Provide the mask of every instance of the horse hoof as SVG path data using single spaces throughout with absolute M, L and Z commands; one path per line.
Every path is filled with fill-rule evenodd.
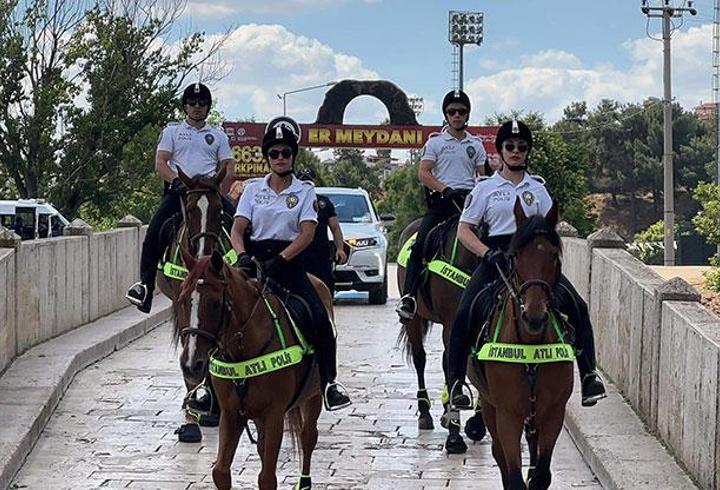
M 486 433 L 486 429 L 482 415 L 478 413 L 467 420 L 464 429 L 465 433 L 469 439 L 476 442 L 481 440 L 485 437 Z
M 449 418 L 447 412 L 445 412 L 441 415 L 440 419 L 440 423 L 442 428 L 447 429 L 449 428 Z
M 222 472 L 214 469 L 212 473 L 214 483 L 218 490 L 231 490 L 231 477 L 230 472 Z
M 460 434 L 451 434 L 446 438 L 445 448 L 448 454 L 464 454 L 467 450 L 467 446 Z
M 418 428 L 421 430 L 434 430 L 434 425 L 432 417 L 429 413 L 424 413 L 419 415 L 418 422 Z

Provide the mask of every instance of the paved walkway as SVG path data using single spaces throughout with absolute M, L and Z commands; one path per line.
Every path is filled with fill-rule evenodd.
M 74 489 L 105 488 L 160 489 L 198 489 L 213 488 L 209 474 L 217 446 L 217 429 L 204 429 L 204 441 L 199 444 L 179 444 L 173 432 L 182 418 L 179 408 L 184 391 L 175 353 L 170 346 L 170 328 L 165 325 L 78 374 L 10 488 Z M 498 476 L 487 440 L 472 446 L 466 455 L 448 457 L 442 449 L 446 433 L 443 429 L 418 433 L 415 414 L 415 375 L 395 345 L 397 330 L 391 305 L 380 307 L 353 304 L 337 306 L 340 337 L 341 381 L 346 383 L 355 402 L 351 407 L 335 414 L 322 413 L 321 432 L 312 472 L 315 489 L 378 489 L 501 488 Z M 553 460 L 553 489 L 601 488 L 564 430 Z M 254 489 L 260 460 L 254 449 L 243 436 L 233 469 L 235 488 Z M 430 393 L 437 398 L 441 381 L 439 362 L 440 328 L 435 328 L 427 343 L 433 350 L 428 363 Z M 280 488 L 290 488 L 299 473 L 297 460 L 286 443 L 280 458 L 279 475 Z M 432 409 L 437 421 L 441 408 L 438 402 Z

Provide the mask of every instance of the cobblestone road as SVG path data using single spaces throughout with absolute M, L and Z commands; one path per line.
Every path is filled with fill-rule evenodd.
M 180 404 L 184 393 L 176 353 L 170 346 L 170 327 L 166 325 L 85 370 L 76 377 L 11 488 L 54 489 L 122 488 L 141 489 L 213 489 L 209 473 L 216 453 L 217 429 L 204 429 L 204 441 L 199 444 L 179 444 L 173 431 L 182 419 Z M 501 487 L 488 440 L 471 446 L 466 455 L 448 457 L 442 449 L 446 433 L 443 429 L 419 433 L 416 423 L 414 395 L 416 388 L 414 370 L 405 364 L 401 353 L 395 346 L 397 327 L 392 307 L 347 304 L 336 306 L 340 339 L 340 378 L 350 389 L 354 403 L 349 409 L 321 416 L 320 439 L 314 455 L 312 476 L 315 489 L 495 489 Z M 553 487 L 558 489 L 601 488 L 566 433 L 562 433 L 553 462 Z M 243 436 L 233 468 L 235 488 L 254 489 L 260 462 L 254 448 Z M 435 328 L 429 339 L 428 381 L 431 394 L 437 399 L 441 382 L 439 358 L 440 328 Z M 290 488 L 299 474 L 298 464 L 286 438 L 278 469 L 280 488 Z M 437 421 L 442 406 L 436 402 L 432 408 Z

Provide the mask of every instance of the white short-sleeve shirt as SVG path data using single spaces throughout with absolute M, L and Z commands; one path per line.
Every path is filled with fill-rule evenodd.
M 279 194 L 269 187 L 270 173 L 266 177 L 246 180 L 245 189 L 239 200 L 235 216 L 246 217 L 252 224 L 251 240 L 272 240 L 294 241 L 300 233 L 300 223 L 307 221 L 317 222 L 316 195 L 313 183 L 302 181 L 293 176 L 291 184 Z
M 439 135 L 429 138 L 424 147 L 421 161 L 433 161 L 432 175 L 450 188 L 471 190 L 475 183 L 476 168 L 484 165 L 487 155 L 480 139 L 466 132 L 463 139 L 459 140 L 451 135 L 448 131 L 444 130 Z
M 177 172 L 178 167 L 182 169 L 184 173 L 190 177 L 198 175 L 213 175 L 217 170 L 219 162 L 233 158 L 228 137 L 221 129 L 206 125 L 199 129 L 190 126 L 187 121 L 177 123 L 170 123 L 163 130 L 157 147 L 157 151 L 166 151 L 172 154 L 168 165 Z
M 496 171 L 491 177 L 481 180 L 467 197 L 460 221 L 473 225 L 477 225 L 482 221 L 488 225 L 488 236 L 510 235 L 516 231 L 516 225 L 514 213 L 514 206 L 518 196 L 527 217 L 538 214 L 545 216 L 552 206 L 552 200 L 541 178 L 526 173 L 523 179 L 517 186 L 503 177 Z

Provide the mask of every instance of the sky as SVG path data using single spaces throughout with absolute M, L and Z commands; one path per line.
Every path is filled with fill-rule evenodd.
M 226 76 L 210 83 L 219 109 L 229 121 L 253 117 L 261 123 L 283 113 L 282 101 L 276 94 L 344 79 L 382 79 L 392 81 L 409 95 L 423 97 L 425 108 L 418 120 L 423 124 L 441 124 L 440 104 L 444 94 L 452 88 L 451 49 L 448 39 L 448 10 L 484 12 L 484 43 L 465 47 L 464 87 L 473 102 L 471 123 L 480 124 L 495 113 L 515 110 L 542 112 L 550 124 L 562 117 L 562 109 L 574 101 L 586 100 L 591 108 L 604 98 L 636 103 L 650 96 L 662 97 L 662 42 L 648 37 L 660 38 L 661 19 L 648 19 L 640 10 L 640 0 L 497 0 L 489 1 L 309 0 L 189 0 L 179 27 L 204 31 L 210 41 L 228 31 L 229 36 L 218 58 Z M 672 41 L 673 97 L 687 109 L 712 99 L 712 0 L 696 0 L 698 15 L 676 18 Z M 326 88 L 286 95 L 288 115 L 303 123 L 313 123 Z M 370 97 L 360 97 L 349 103 L 345 123 L 376 124 L 388 117 L 384 105 Z M 687 3 L 679 0 L 670 0 L 676 7 Z M 656 7 L 660 0 L 649 0 Z

